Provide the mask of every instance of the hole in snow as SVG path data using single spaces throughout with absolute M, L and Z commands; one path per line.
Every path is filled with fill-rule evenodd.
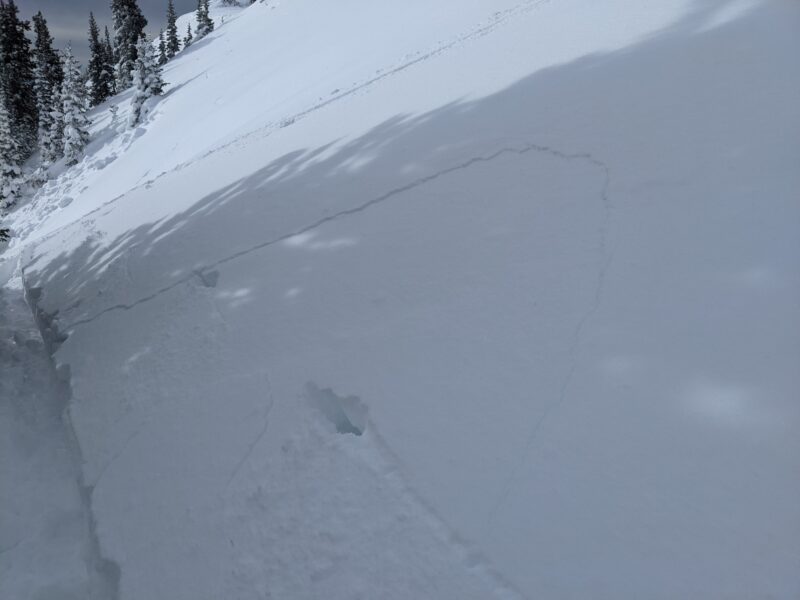
M 310 382 L 306 385 L 305 396 L 310 405 L 321 412 L 324 417 L 336 428 L 337 433 L 344 434 L 362 435 L 366 427 L 367 413 L 367 408 L 357 396 L 338 396 L 331 388 L 320 389 L 314 382 Z
M 215 270 L 210 271 L 206 271 L 198 270 L 196 273 L 201 282 L 205 287 L 212 288 L 216 287 L 219 279 L 219 272 Z

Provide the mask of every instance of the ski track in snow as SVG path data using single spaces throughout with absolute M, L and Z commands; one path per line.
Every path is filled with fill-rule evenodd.
M 245 133 L 228 142 L 219 145 L 178 165 L 159 174 L 100 204 L 80 217 L 59 227 L 50 233 L 38 239 L 40 243 L 48 240 L 63 230 L 75 224 L 89 222 L 91 216 L 114 204 L 130 193 L 140 189 L 149 189 L 158 180 L 170 174 L 178 172 L 203 159 L 233 147 L 239 147 L 247 140 L 269 137 L 274 132 L 289 126 L 330 105 L 367 90 L 372 86 L 427 60 L 443 54 L 450 50 L 487 35 L 513 18 L 525 14 L 550 1 L 551 0 L 527 0 L 515 6 L 493 14 L 488 24 L 479 26 L 429 51 L 420 51 L 416 57 L 388 70 L 322 102 L 317 103 L 304 110 L 284 118 L 277 123 L 272 122 Z M 127 132 L 129 146 L 138 136 L 131 132 Z
M 241 265 L 233 262 L 246 257 L 260 257 L 269 269 L 282 267 L 279 246 L 312 232 L 324 237 L 326 225 L 341 222 L 346 230 L 359 216 L 384 204 L 385 212 L 368 214 L 390 220 L 398 214 L 422 220 L 435 213 L 442 224 L 460 230 L 453 211 L 437 211 L 440 196 L 433 193 L 438 182 L 447 186 L 452 174 L 456 187 L 473 174 L 468 170 L 491 162 L 504 163 L 503 157 L 517 161 L 523 169 L 538 158 L 563 166 L 568 178 L 579 168 L 597 176 L 588 188 L 580 188 L 580 208 L 589 204 L 599 211 L 580 226 L 581 252 L 591 245 L 587 259 L 580 255 L 583 276 L 577 281 L 580 296 L 570 296 L 569 313 L 557 306 L 552 310 L 562 320 L 557 323 L 558 339 L 546 341 L 552 344 L 536 350 L 536 356 L 558 356 L 558 370 L 546 373 L 545 395 L 535 401 L 536 411 L 527 410 L 525 403 L 542 387 L 536 376 L 551 366 L 544 360 L 540 370 L 519 385 L 515 379 L 507 386 L 527 411 L 503 415 L 506 421 L 491 424 L 490 434 L 479 428 L 492 417 L 490 399 L 503 388 L 486 390 L 489 419 L 453 421 L 453 411 L 443 402 L 440 414 L 422 414 L 423 402 L 409 396 L 408 407 L 421 412 L 407 422 L 417 426 L 420 422 L 431 428 L 415 435 L 438 436 L 445 418 L 470 437 L 465 441 L 438 437 L 432 448 L 445 450 L 475 443 L 475 451 L 485 453 L 509 430 L 508 442 L 484 470 L 465 460 L 465 471 L 490 473 L 491 477 L 475 477 L 474 483 L 463 485 L 458 470 L 451 479 L 440 478 L 463 498 L 475 490 L 479 501 L 463 513 L 464 505 L 451 510 L 446 500 L 452 496 L 437 495 L 444 487 L 435 477 L 444 474 L 449 464 L 437 456 L 438 463 L 429 471 L 419 469 L 421 460 L 407 449 L 416 440 L 401 429 L 391 431 L 393 447 L 382 436 L 377 426 L 365 415 L 367 425 L 357 435 L 359 441 L 316 431 L 313 419 L 292 415 L 296 422 L 281 413 L 292 397 L 290 386 L 282 387 L 277 370 L 265 371 L 265 387 L 260 379 L 261 371 L 247 375 L 258 375 L 258 407 L 248 403 L 249 388 L 236 389 L 248 422 L 246 435 L 237 420 L 230 429 L 241 437 L 235 440 L 226 440 L 224 462 L 215 465 L 215 479 L 185 478 L 185 483 L 206 487 L 222 501 L 200 513 L 204 525 L 216 520 L 225 524 L 239 520 L 229 543 L 240 560 L 225 563 L 225 555 L 213 553 L 229 551 L 215 546 L 219 536 L 207 545 L 199 535 L 197 545 L 203 547 L 203 556 L 231 571 L 231 589 L 246 590 L 247 599 L 270 597 L 270 580 L 290 591 L 276 594 L 276 597 L 293 597 L 315 576 L 349 578 L 344 593 L 358 579 L 359 569 L 338 572 L 326 560 L 344 555 L 353 562 L 385 547 L 385 540 L 391 539 L 399 558 L 395 563 L 411 574 L 407 566 L 416 559 L 424 586 L 431 582 L 432 596 L 444 597 L 434 578 L 443 564 L 459 587 L 482 597 L 523 598 L 523 593 L 504 581 L 507 578 L 534 597 L 793 597 L 798 588 L 792 562 L 798 556 L 787 523 L 797 522 L 791 474 L 796 465 L 791 459 L 794 442 L 776 422 L 782 419 L 791 425 L 795 407 L 789 407 L 796 380 L 783 375 L 790 374 L 793 345 L 776 334 L 793 314 L 780 298 L 784 291 L 796 288 L 796 281 L 786 275 L 792 267 L 781 255 L 787 248 L 787 230 L 778 228 L 778 222 L 797 215 L 777 202 L 786 203 L 793 179 L 766 186 L 767 179 L 778 179 L 792 173 L 785 163 L 775 160 L 779 152 L 756 152 L 760 147 L 730 139 L 734 135 L 765 147 L 779 139 L 772 129 L 772 111 L 764 111 L 764 122 L 753 121 L 753 129 L 739 125 L 752 121 L 734 102 L 726 113 L 727 103 L 719 101 L 742 94 L 745 101 L 769 101 L 767 94 L 752 98 L 740 92 L 747 88 L 775 91 L 756 77 L 755 85 L 748 85 L 749 77 L 761 73 L 756 64 L 770 64 L 763 56 L 777 57 L 777 46 L 770 55 L 755 54 L 750 65 L 744 53 L 737 72 L 725 68 L 726 50 L 740 48 L 742 39 L 748 51 L 757 51 L 764 33 L 752 35 L 754 28 L 742 32 L 730 25 L 706 36 L 707 45 L 698 45 L 693 38 L 673 38 L 680 42 L 678 52 L 665 42 L 647 46 L 650 51 L 630 62 L 591 71 L 623 95 L 610 97 L 625 99 L 625 91 L 645 110 L 626 113 L 627 102 L 595 106 L 590 93 L 563 112 L 556 110 L 551 121 L 546 102 L 541 120 L 546 130 L 558 136 L 550 140 L 532 132 L 501 138 L 468 137 L 469 146 L 459 146 L 457 157 L 439 158 L 433 165 L 409 165 L 408 174 L 390 183 L 370 178 L 375 187 L 340 199 L 341 204 L 330 214 L 323 208 L 268 234 L 255 232 L 241 241 L 234 236 L 197 266 L 187 252 L 183 263 L 193 266 L 185 273 L 180 271 L 139 282 L 133 276 L 144 245 L 134 238 L 127 252 L 110 250 L 94 263 L 110 270 L 111 282 L 117 283 L 120 277 L 128 294 L 77 308 L 80 301 L 61 307 L 61 316 L 45 314 L 38 306 L 34 288 L 24 300 L 15 280 L 7 289 L 0 285 L 0 427 L 13 432 L 0 448 L 0 467 L 15 484 L 0 489 L 0 499 L 8 499 L 9 510 L 0 502 L 0 518 L 23 516 L 0 524 L 0 600 L 31 596 L 15 592 L 19 581 L 4 581 L 8 572 L 29 570 L 37 577 L 36 587 L 56 580 L 77 562 L 83 579 L 57 584 L 65 590 L 50 588 L 32 596 L 40 599 L 87 598 L 87 600 L 118 600 L 121 564 L 128 582 L 139 580 L 143 587 L 165 575 L 156 573 L 162 564 L 182 581 L 175 585 L 176 594 L 197 597 L 185 584 L 201 581 L 203 587 L 211 578 L 206 570 L 183 570 L 181 564 L 164 558 L 192 556 L 187 566 L 202 565 L 181 546 L 202 520 L 181 524 L 183 536 L 156 530 L 158 523 L 149 523 L 133 534 L 122 526 L 130 524 L 119 500 L 100 493 L 112 488 L 111 479 L 132 490 L 131 482 L 144 481 L 142 488 L 153 495 L 163 493 L 147 481 L 155 473 L 143 459 L 132 462 L 136 469 L 117 461 L 132 452 L 159 421 L 143 406 L 143 417 L 132 426 L 139 428 L 117 427 L 125 416 L 113 413 L 100 425 L 110 425 L 114 431 L 97 449 L 86 441 L 96 431 L 80 429 L 89 465 L 100 470 L 84 470 L 82 452 L 69 413 L 23 414 L 21 419 L 14 411 L 47 399 L 46 385 L 69 387 L 57 379 L 70 373 L 66 368 L 56 373 L 51 347 L 65 338 L 52 327 L 57 324 L 65 333 L 81 332 L 59 358 L 79 357 L 86 344 L 107 336 L 109 326 L 117 337 L 126 336 L 141 320 L 122 318 L 122 314 L 160 298 L 156 304 L 145 308 L 185 308 L 185 300 L 195 300 L 195 294 L 210 302 L 212 317 L 228 328 L 224 303 L 205 288 L 215 288 L 221 270 L 227 275 Z M 391 56 L 351 77 L 333 74 L 341 85 L 333 94 L 317 97 L 306 93 L 313 85 L 292 96 L 292 108 L 271 107 L 260 116 L 248 115 L 213 138 L 205 137 L 198 145 L 181 149 L 182 155 L 157 164 L 152 160 L 137 172 L 124 173 L 112 193 L 129 188 L 112 198 L 84 192 L 107 178 L 110 171 L 99 173 L 120 155 L 130 150 L 132 155 L 141 154 L 135 140 L 158 130 L 159 123 L 149 119 L 143 127 L 116 134 L 113 126 L 99 128 L 100 153 L 107 153 L 105 158 L 88 157 L 77 169 L 71 169 L 42 188 L 41 193 L 18 213 L 20 223 L 6 264 L 0 263 L 2 283 L 13 264 L 16 277 L 21 274 L 24 286 L 26 268 L 32 274 L 42 259 L 30 257 L 49 240 L 61 241 L 66 254 L 74 241 L 103 236 L 103 226 L 120 224 L 118 211 L 132 201 L 131 192 L 150 190 L 161 178 L 187 170 L 175 179 L 203 168 L 205 158 L 213 156 L 215 165 L 258 145 L 279 157 L 281 144 L 306 134 L 292 129 L 286 138 L 279 132 L 315 114 L 305 125 L 324 123 L 339 114 L 339 107 L 348 111 L 350 98 L 355 104 L 385 98 L 397 82 L 416 79 L 415 66 L 442 67 L 441 62 L 459 59 L 459 48 L 467 54 L 473 49 L 466 45 L 507 25 L 517 36 L 529 36 L 541 13 L 532 13 L 550 0 L 504 0 L 508 7 L 495 13 L 484 12 L 438 39 L 394 50 Z M 353 359 L 321 366 L 313 364 L 318 355 L 302 338 L 297 347 L 312 360 L 301 362 L 286 351 L 291 382 L 310 367 L 326 372 L 319 378 L 346 387 L 363 375 L 366 388 L 382 393 L 382 387 L 404 392 L 399 377 L 380 380 L 382 357 L 369 365 L 378 376 L 364 376 L 365 368 Z M 61 540 L 48 545 L 42 529 L 50 529 L 52 521 L 65 522 L 64 513 L 51 519 L 50 510 L 69 503 L 79 527 L 71 527 L 73 544 L 77 539 L 81 552 L 63 552 Z M 759 214 L 747 195 L 763 188 L 764 200 L 786 213 L 774 213 L 757 220 L 763 239 L 750 240 L 738 233 L 746 230 L 753 215 Z M 305 448 L 299 435 L 298 451 L 287 458 L 277 448 L 282 434 L 295 431 L 284 424 L 308 426 L 311 437 L 319 433 Z M 411 518 L 391 531 L 398 533 L 399 542 L 392 535 L 383 535 L 373 521 L 361 522 L 360 516 L 375 510 L 373 516 L 396 515 Z M 631 419 L 629 406 L 622 402 L 653 390 L 664 395 L 663 412 L 642 404 L 635 406 L 637 413 Z M 153 547 L 152 562 L 140 559 L 130 539 L 152 535 L 160 537 L 164 548 Z M 690 91 L 691 78 L 703 76 L 698 98 L 713 108 L 708 113 L 680 104 L 692 98 L 672 91 Z M 40 440 L 33 457 L 16 458 L 27 447 L 14 445 L 17 427 L 27 437 L 27 429 L 37 429 L 33 441 Z M 458 382 L 458 387 L 443 388 L 442 398 L 459 399 L 453 391 L 482 392 L 480 376 Z M 57 212 L 78 197 L 98 206 L 81 214 L 82 206 L 68 217 Z M 319 539 L 298 534 L 298 528 L 306 527 L 312 534 L 342 534 L 342 542 L 334 535 L 309 552 L 308 540 Z M 688 49 L 704 59 L 696 62 L 705 66 L 695 72 L 674 57 Z M 709 311 L 716 311 L 721 299 L 738 296 L 738 302 L 723 303 L 720 320 L 703 327 L 709 319 L 700 305 L 708 303 Z M 545 446 L 563 441 L 564 455 L 545 462 L 538 462 Z M 63 448 L 59 465 L 48 463 L 44 470 L 41 448 Z M 674 230 L 686 226 L 684 255 L 673 256 Z M 282 504 L 265 502 L 263 507 L 247 504 L 255 498 L 257 504 L 263 483 L 265 488 L 273 486 L 266 498 L 287 498 Z M 745 341 L 742 345 L 770 350 L 752 361 L 745 351 L 730 347 L 739 343 L 735 334 Z M 229 310 L 231 330 L 241 333 L 250 322 Z M 587 123 L 604 125 L 581 136 L 571 137 L 575 116 L 575 128 Z M 549 104 L 585 88 L 554 88 L 561 95 L 545 96 Z M 349 130 L 342 138 L 332 135 L 317 147 L 327 149 L 356 133 Z M 581 437 L 578 456 L 567 456 L 579 434 L 590 429 L 601 433 Z M 321 486 L 309 488 L 313 493 L 291 495 L 320 474 Z M 468 246 L 485 235 L 482 232 L 468 235 L 464 229 L 458 240 Z M 511 316 L 502 325 L 524 325 L 525 313 L 508 312 Z M 693 298 L 678 298 L 676 301 L 668 295 L 706 286 Z M 664 87 L 641 85 L 653 83 L 637 69 L 651 69 Z M 693 338 L 674 327 L 669 318 L 677 318 L 688 327 L 691 325 Z M 207 354 L 224 350 L 212 330 Z M 595 462 L 586 461 L 589 451 L 608 448 L 608 453 Z M 624 11 L 609 11 L 607 19 L 621 22 L 627 28 Z M 630 342 L 624 334 L 646 332 L 652 339 Z M 595 400 L 607 400 L 622 389 L 620 402 L 611 407 Z M 180 341 L 163 346 L 177 354 L 189 346 Z M 204 439 L 200 445 L 167 443 L 166 448 L 206 448 Z M 625 137 L 628 130 L 648 140 L 647 146 Z M 135 598 L 160 597 L 158 593 L 121 592 Z M 177 385 L 193 382 L 188 377 L 198 370 L 178 374 Z M 279 351 L 281 345 L 253 343 L 253 348 Z M 606 360 L 631 363 L 623 369 L 607 368 Z M 89 386 L 87 396 L 100 402 L 107 399 Z M 680 67 L 681 78 L 669 79 L 669 68 Z M 32 375 L 20 386 L 20 365 Z M 456 355 L 452 346 L 443 346 L 439 356 Z M 496 353 L 494 367 L 504 366 L 505 354 Z M 654 190 L 652 196 L 641 200 L 633 192 Z M 428 461 L 432 455 L 423 445 L 417 455 Z M 768 243 L 774 227 L 774 238 L 784 244 L 780 249 Z M 744 317 L 754 323 L 737 327 L 734 318 Z M 75 425 L 83 424 L 78 402 L 75 409 Z M 384 254 L 378 265 L 389 263 L 397 254 Z M 80 377 L 97 377 L 84 364 Z M 713 86 L 704 86 L 718 71 L 722 76 Z M 696 376 L 711 377 L 709 385 L 691 380 Z M 261 166 L 279 164 L 261 154 Z M 185 413 L 165 415 L 179 424 Z M 619 86 L 623 80 L 637 82 L 638 88 Z M 621 444 L 619 432 L 636 432 Z M 210 587 L 201 589 L 203 597 L 221 597 L 212 594 Z M 578 140 L 600 140 L 603 149 Z M 361 342 L 359 338 L 347 338 L 348 349 Z M 463 424 L 478 423 L 478 436 Z M 104 543 L 101 549 L 93 501 Z M 346 508 L 330 517 L 330 505 Z M 42 225 L 54 229 L 45 235 L 37 236 Z M 68 389 L 57 400 L 62 403 L 70 401 Z M 674 446 L 675 431 L 686 451 Z M 427 381 L 421 379 L 411 391 L 423 389 Z M 250 201 L 261 199 L 257 191 L 244 198 Z M 257 288 L 241 290 L 257 299 Z M 361 493 L 377 481 L 373 495 Z M 91 249 L 91 261 L 100 255 L 101 249 Z M 770 169 L 751 159 L 762 156 Z M 343 589 L 330 585 L 331 598 Z M 588 223 L 592 227 L 588 241 L 583 228 Z M 126 339 L 120 347 L 124 350 L 134 345 Z M 108 555 L 120 563 L 105 559 L 101 550 L 108 550 Z M 418 210 L 409 212 L 411 203 L 421 203 Z M 797 87 L 776 87 L 776 90 L 796 91 Z M 505 425 L 516 417 L 513 432 Z M 691 145 L 697 156 L 681 150 Z M 277 472 L 278 477 L 252 477 Z M 615 166 L 613 191 L 610 164 Z M 139 309 L 133 318 L 152 311 Z M 616 128 L 614 119 L 630 127 Z M 326 472 L 325 466 L 333 465 L 338 471 Z M 102 377 L 111 380 L 115 375 L 107 371 Z M 209 413 L 208 422 L 223 412 Z M 168 92 L 179 91 L 190 79 Z M 297 312 L 298 323 L 308 312 Z M 656 298 L 663 306 L 649 307 Z M 399 108 L 391 114 L 408 116 Z M 83 586 L 77 593 L 67 585 Z M 470 208 L 469 201 L 453 206 Z M 215 512 L 222 506 L 231 515 Z M 539 320 L 548 324 L 550 312 Z M 610 390 L 604 394 L 602 386 L 607 381 Z M 591 396 L 593 409 L 583 402 Z M 47 502 L 48 512 L 36 507 Z M 719 0 L 718 5 L 741 4 Z M 240 377 L 239 371 L 221 377 Z M 743 167 L 754 164 L 754 174 Z M 620 210 L 631 206 L 642 212 Z M 240 600 L 246 595 L 226 594 Z M 395 331 L 379 332 L 388 338 Z M 665 415 L 675 420 L 664 425 Z M 320 306 L 325 297 L 309 305 Z M 291 469 L 301 467 L 297 478 Z M 262 400 L 262 389 L 266 387 L 266 401 Z M 492 593 L 482 593 L 487 583 Z M 788 155 L 779 143 L 782 158 Z M 369 346 L 358 346 L 358 351 L 369 350 Z M 376 320 L 384 318 L 383 313 L 375 313 Z M 159 197 L 159 185 L 151 193 Z M 465 526 L 465 518 L 477 517 Z M 697 351 L 691 347 L 702 339 Z M 157 242 L 170 233 L 160 233 Z M 503 537 L 501 547 L 493 542 Z M 291 557 L 301 557 L 296 566 Z M 384 89 L 380 82 L 393 83 Z M 412 347 L 397 346 L 402 352 Z M 28 245 L 16 244 L 28 238 Z M 113 367 L 112 359 L 102 363 Z M 488 39 L 493 42 L 504 32 Z M 437 286 L 424 291 L 438 292 Z M 357 278 L 360 272 L 346 273 Z M 176 244 L 176 252 L 186 251 Z M 774 30 L 775 20 L 767 21 Z

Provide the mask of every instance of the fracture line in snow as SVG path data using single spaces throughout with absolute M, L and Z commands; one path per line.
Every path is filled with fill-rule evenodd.
M 82 468 L 83 461 L 82 454 L 68 410 L 61 411 L 69 402 L 70 390 L 52 360 L 53 340 L 45 332 L 50 325 L 44 321 L 45 314 L 37 308 L 35 294 L 9 287 L 0 289 L 0 316 L 7 317 L 5 333 L 13 332 L 16 344 L 24 350 L 19 359 L 26 370 L 23 387 L 15 389 L 12 398 L 17 396 L 28 405 L 36 425 L 32 433 L 36 438 L 37 445 L 48 449 L 47 477 L 52 479 L 55 487 L 47 491 L 60 490 L 61 496 L 53 500 L 60 509 L 66 530 L 73 531 L 72 518 L 64 516 L 77 510 L 83 522 L 83 530 L 75 528 L 75 533 L 42 536 L 33 527 L 29 536 L 4 549 L 3 553 L 12 551 L 24 541 L 36 544 L 57 545 L 64 542 L 63 535 L 80 536 L 84 549 L 80 557 L 84 564 L 73 584 L 84 585 L 83 577 L 88 577 L 85 586 L 89 597 L 99 600 L 117 600 L 119 587 L 119 566 L 105 558 L 101 551 L 91 499 L 91 489 L 85 485 Z M 40 467 L 30 478 L 19 482 L 14 492 L 25 495 L 27 487 L 36 484 L 42 473 Z M 51 593 L 60 596 L 57 586 L 68 585 L 66 581 L 48 583 L 49 574 L 39 583 Z M 17 336 L 26 331 L 36 331 L 36 345 L 21 344 L 22 337 L 16 342 Z M 4 296 L 6 292 L 19 296 L 17 310 Z M 75 496 L 65 495 L 64 481 L 69 481 Z M 43 513 L 41 517 L 43 525 L 48 515 Z M 65 556 L 64 562 L 74 558 Z M 72 592 L 62 592 L 72 597 Z
M 170 174 L 178 172 L 203 159 L 237 145 L 248 139 L 259 136 L 265 138 L 277 131 L 291 125 L 317 111 L 368 88 L 415 65 L 442 54 L 455 47 L 487 35 L 514 17 L 531 11 L 541 5 L 549 3 L 551 0 L 526 0 L 521 3 L 505 10 L 494 13 L 489 24 L 482 25 L 434 49 L 416 57 L 326 100 L 285 118 L 277 123 L 271 122 L 254 130 L 245 133 L 228 142 L 215 147 L 149 179 L 110 199 L 78 218 L 62 226 L 39 239 L 40 243 L 46 241 L 63 230 L 77 223 L 87 222 L 91 216 L 120 200 L 130 193 L 143 188 L 149 188 L 158 180 Z
M 67 397 L 64 402 L 67 407 L 62 417 L 66 430 L 68 447 L 74 461 L 76 470 L 76 480 L 86 523 L 86 541 L 84 558 L 90 578 L 90 584 L 92 591 L 92 597 L 104 600 L 119 600 L 121 571 L 118 563 L 106 557 L 102 550 L 97 530 L 97 520 L 94 512 L 93 501 L 94 486 L 87 485 L 83 468 L 84 463 L 83 452 L 74 426 L 69 408 L 71 390 L 68 385 L 64 387 Z M 32 312 L 37 315 L 34 304 Z M 41 325 L 37 319 L 37 324 L 41 330 Z
M 249 445 L 245 453 L 235 466 L 224 488 L 227 490 L 233 482 L 240 471 L 247 462 L 258 444 L 264 437 L 269 427 L 270 421 L 269 417 L 275 402 L 274 399 L 272 384 L 268 372 L 264 373 L 267 384 L 269 402 L 264 415 L 264 423 L 260 431 L 254 439 Z
M 107 307 L 93 316 L 77 320 L 64 327 L 64 331 L 71 331 L 80 326 L 90 323 L 110 312 L 130 310 L 196 278 L 202 280 L 199 274 L 214 269 L 232 261 L 306 233 L 337 220 L 357 214 L 390 200 L 397 196 L 425 185 L 452 173 L 467 169 L 476 164 L 490 162 L 506 154 L 524 155 L 533 152 L 545 154 L 566 160 L 584 160 L 604 170 L 606 182 L 603 192 L 604 203 L 608 214 L 607 200 L 608 170 L 605 164 L 595 158 L 589 153 L 567 153 L 551 147 L 531 143 L 527 143 L 520 147 L 504 147 L 488 155 L 474 157 L 391 190 L 359 205 L 319 219 L 296 230 L 254 245 L 226 256 L 214 262 L 196 268 L 192 272 L 153 292 L 130 303 L 120 303 Z
M 608 249 L 608 241 L 612 209 L 608 194 L 610 185 L 610 171 L 607 165 L 590 154 L 583 154 L 582 157 L 603 170 L 605 179 L 601 194 L 604 213 L 604 220 L 601 230 L 600 250 L 603 257 L 598 274 L 591 305 L 576 324 L 568 350 L 570 365 L 560 387 L 558 396 L 546 407 L 529 432 L 522 452 L 511 471 L 506 483 L 489 513 L 485 527 L 489 528 L 502 506 L 508 498 L 521 468 L 528 460 L 534 443 L 547 420 L 565 402 L 571 384 L 578 366 L 577 353 L 582 339 L 585 326 L 598 310 L 601 302 L 605 285 L 606 274 L 613 259 L 614 251 Z
M 14 550 L 24 541 L 25 541 L 25 538 L 20 538 L 22 539 L 19 539 L 15 542 L 7 547 L 0 549 L 0 555 L 10 552 Z
M 123 455 L 134 439 L 143 432 L 146 426 L 143 425 L 127 438 L 122 445 L 108 461 L 102 467 L 91 485 L 91 489 L 94 490 L 99 484 L 109 467 L 113 464 Z

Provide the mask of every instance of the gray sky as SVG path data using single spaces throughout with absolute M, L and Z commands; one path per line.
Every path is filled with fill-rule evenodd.
M 110 0 L 16 0 L 20 10 L 20 17 L 29 20 L 37 11 L 41 11 L 47 20 L 48 25 L 58 47 L 62 48 L 71 40 L 75 56 L 85 65 L 88 57 L 88 20 L 90 10 L 94 13 L 102 32 L 103 25 L 111 26 Z M 148 35 L 156 35 L 159 29 L 165 25 L 167 0 L 137 0 L 148 22 Z M 198 0 L 173 0 L 178 15 L 193 11 L 196 7 Z

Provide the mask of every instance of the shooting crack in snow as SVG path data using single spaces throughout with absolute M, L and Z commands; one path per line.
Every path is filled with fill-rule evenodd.
M 488 515 L 485 526 L 486 531 L 490 528 L 500 509 L 509 496 L 520 470 L 530 455 L 534 442 L 548 419 L 566 400 L 568 391 L 578 366 L 577 353 L 582 340 L 585 326 L 597 311 L 600 305 L 605 285 L 606 274 L 613 260 L 614 251 L 608 248 L 609 229 L 612 208 L 608 195 L 610 183 L 610 172 L 606 164 L 593 158 L 589 155 L 584 155 L 587 159 L 604 170 L 605 178 L 602 194 L 602 198 L 605 216 L 601 232 L 601 253 L 604 259 L 598 274 L 592 304 L 577 323 L 567 353 L 570 365 L 560 387 L 558 397 L 545 407 L 541 415 L 526 438 L 525 445 L 521 454 L 513 467 L 507 480 Z
M 233 482 L 240 471 L 247 462 L 258 444 L 262 440 L 268 429 L 270 421 L 269 417 L 275 403 L 272 385 L 268 372 L 265 371 L 264 374 L 267 385 L 269 403 L 268 404 L 263 417 L 263 426 L 257 435 L 249 445 L 245 453 L 235 466 L 225 486 L 226 491 Z
M 199 274 L 216 268 L 242 257 L 314 230 L 328 223 L 360 213 L 385 202 L 397 196 L 425 185 L 452 173 L 467 169 L 474 165 L 489 162 L 508 154 L 524 155 L 532 152 L 545 154 L 565 160 L 579 160 L 586 161 L 603 170 L 605 177 L 604 185 L 601 191 L 601 197 L 607 221 L 610 217 L 610 206 L 608 197 L 609 173 L 607 165 L 589 153 L 569 153 L 547 146 L 532 143 L 528 143 L 520 147 L 504 147 L 488 155 L 473 157 L 458 164 L 438 171 L 391 190 L 362 204 L 319 219 L 306 226 L 233 253 L 214 262 L 194 269 L 191 273 L 147 295 L 129 303 L 121 303 L 105 308 L 93 316 L 78 320 L 65 326 L 64 330 L 69 331 L 94 321 L 106 314 L 122 310 L 127 311 L 152 300 L 197 277 L 203 284 L 204 280 Z M 605 252 L 607 222 L 603 225 L 602 246 L 601 251 Z
M 162 65 L 166 88 L 134 126 L 138 87 L 86 108 L 88 142 L 74 165 L 37 154 L 6 175 L 15 204 L 2 214 L 0 257 L 0 482 L 0 543 L 0 597 L 195 600 L 286 598 L 453 598 L 467 600 L 575 597 L 644 598 L 795 597 L 800 543 L 791 526 L 800 521 L 800 448 L 796 334 L 785 325 L 798 319 L 796 272 L 799 170 L 794 170 L 800 77 L 787 76 L 800 49 L 800 6 L 744 0 L 663 0 L 643 10 L 637 1 L 480 0 L 408 3 L 208 0 L 218 28 Z M 179 33 L 195 25 L 195 13 L 179 16 Z

